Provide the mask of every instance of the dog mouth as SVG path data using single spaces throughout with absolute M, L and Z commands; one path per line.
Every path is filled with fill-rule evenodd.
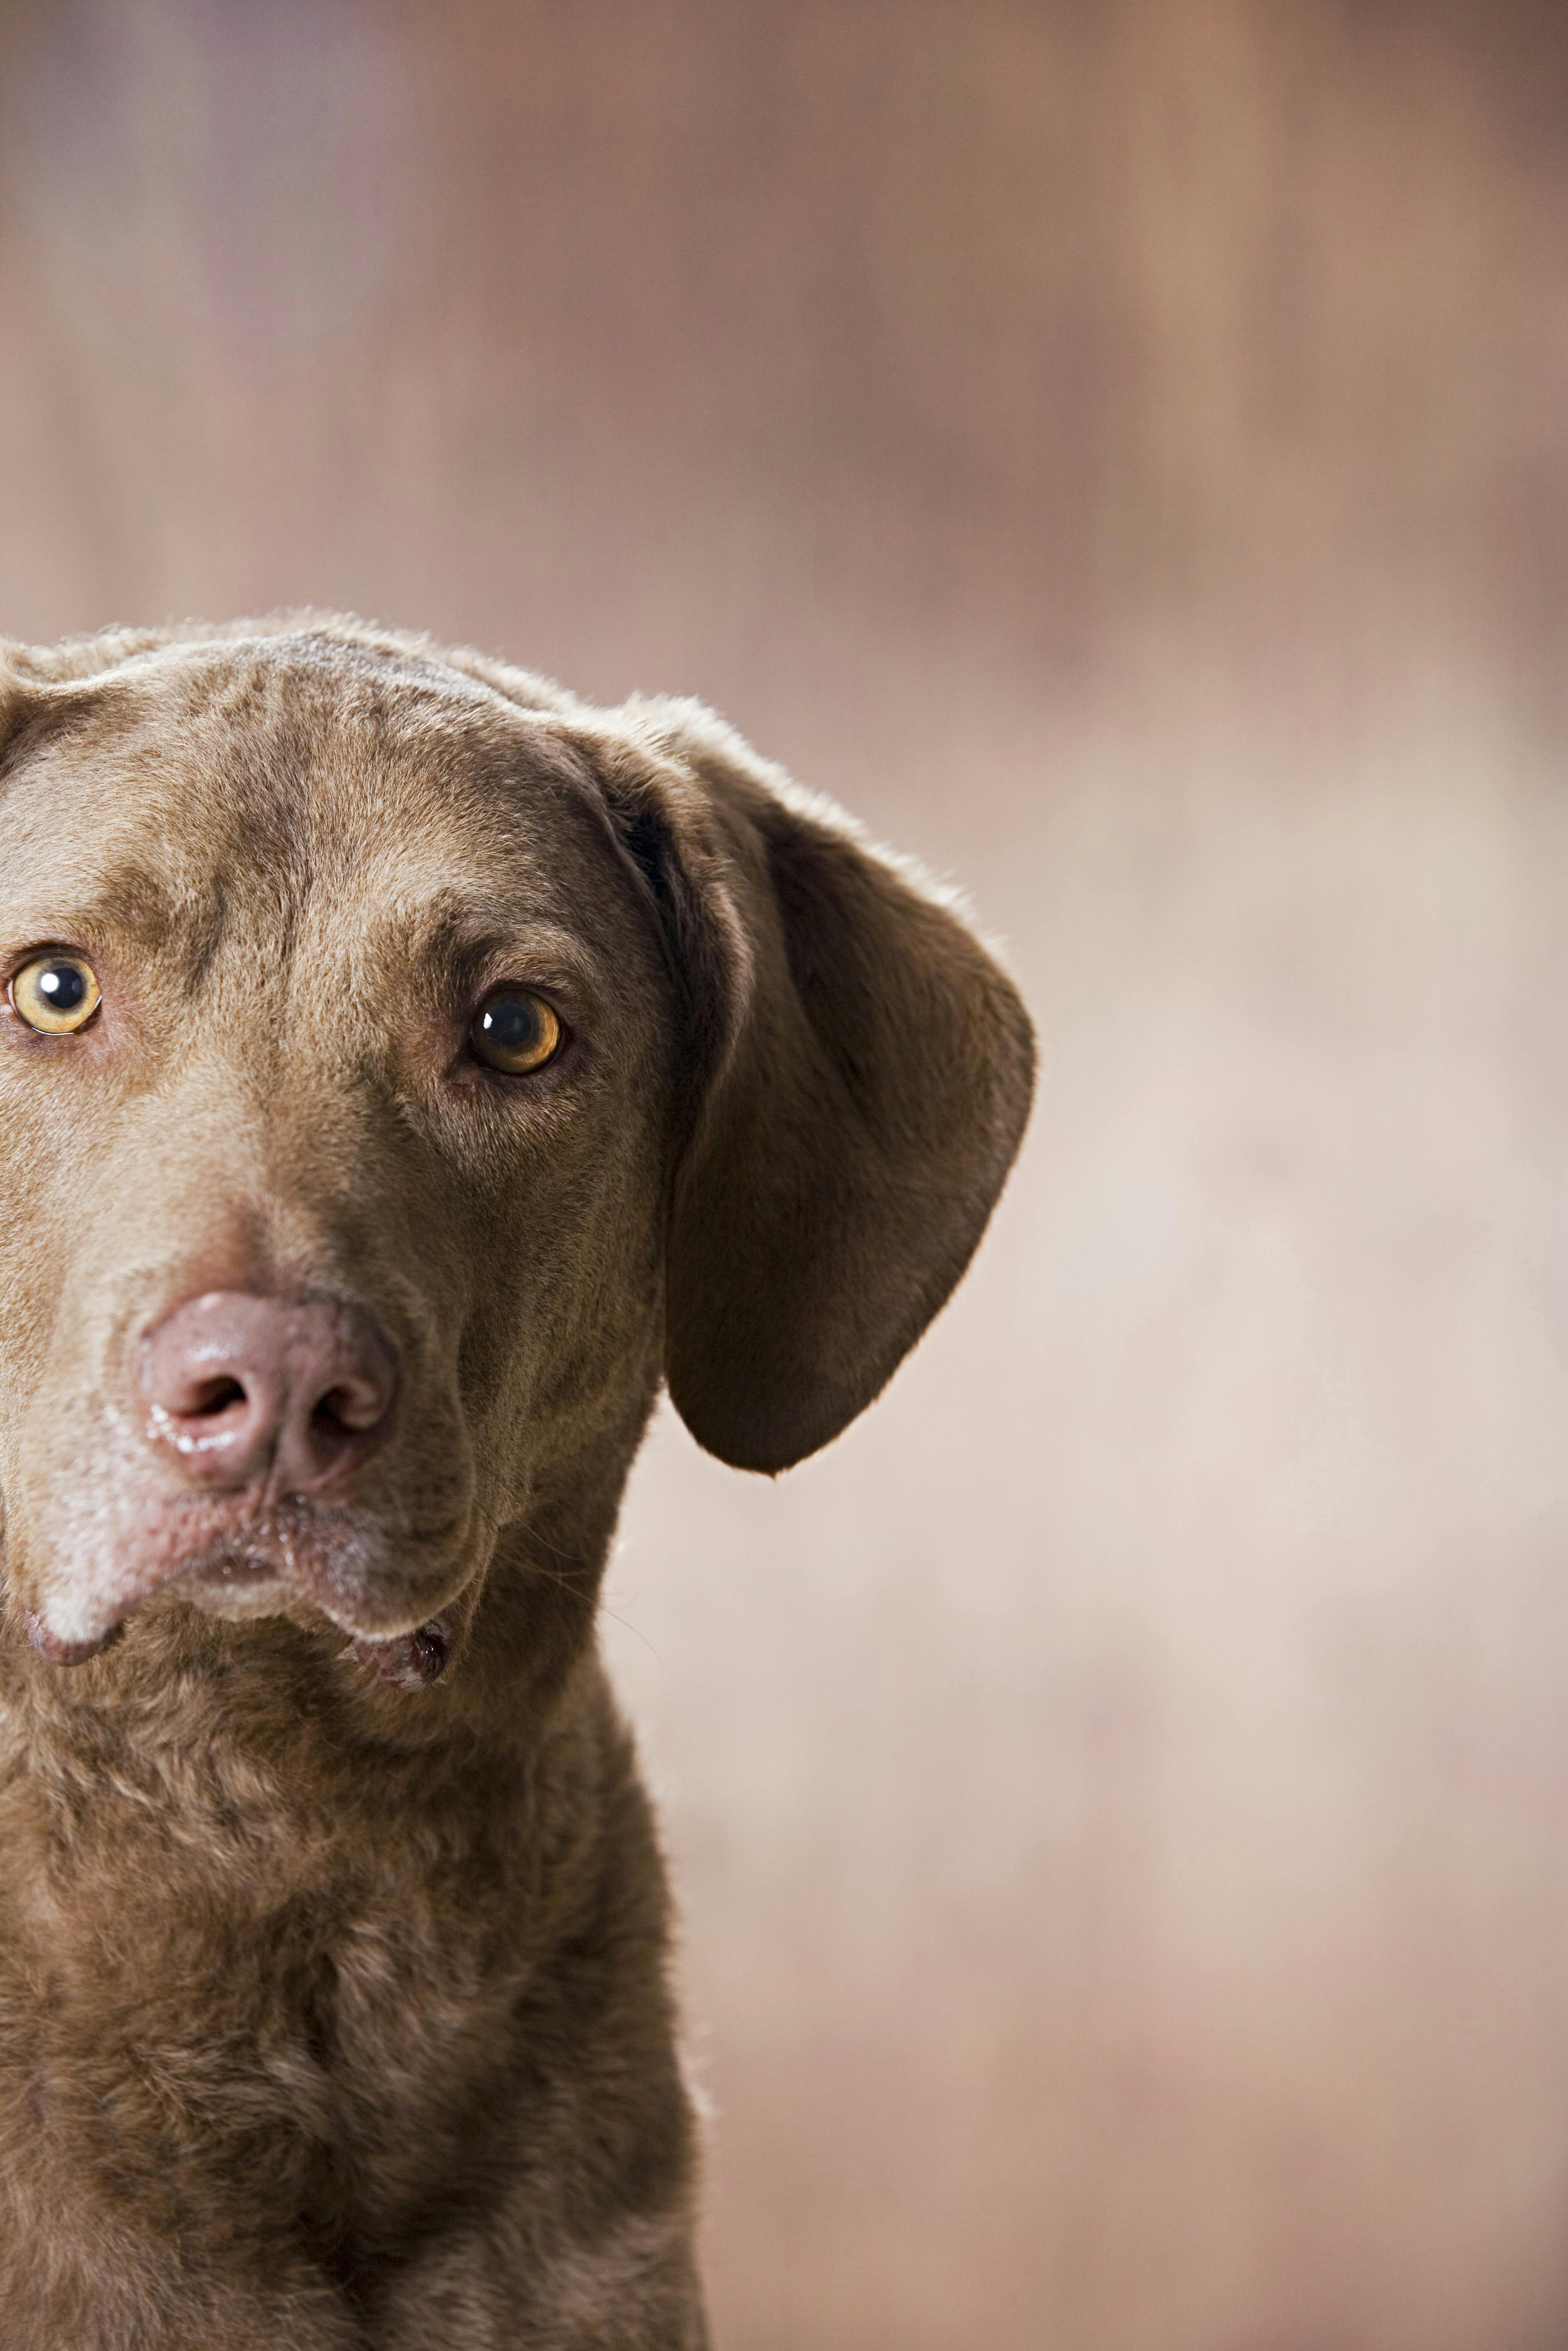
M 379 1679 L 409 1694 L 423 1691 L 442 1677 L 452 1656 L 455 1613 L 449 1609 L 407 1634 L 387 1637 L 350 1636 L 344 1651 Z M 88 1663 L 114 1643 L 124 1627 L 124 1619 L 101 1636 L 83 1642 L 68 1642 L 52 1633 L 37 1612 L 26 1612 L 25 1628 L 33 1648 L 50 1665 L 69 1667 Z M 283 1613 L 269 1604 L 249 1612 L 258 1615 Z
M 390 1531 L 366 1514 L 286 1500 L 236 1523 L 230 1509 L 212 1526 L 213 1506 L 187 1505 L 174 1520 L 157 1515 L 114 1546 L 113 1576 L 88 1575 L 24 1612 L 28 1639 L 39 1656 L 57 1666 L 82 1665 L 116 1643 L 139 1611 L 157 1598 L 183 1602 L 208 1616 L 235 1625 L 277 1617 L 344 1635 L 348 1651 L 381 1678 L 408 1690 L 426 1687 L 444 1672 L 453 1646 L 450 1604 L 408 1623 L 419 1605 Z M 415 1555 L 451 1562 L 461 1552 L 465 1528 L 420 1529 Z

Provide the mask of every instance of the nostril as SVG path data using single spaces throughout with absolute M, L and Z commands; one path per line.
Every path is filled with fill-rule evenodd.
M 340 1391 L 333 1390 L 319 1399 L 314 1407 L 310 1416 L 312 1426 L 324 1433 L 329 1433 L 348 1427 L 350 1424 L 340 1408 L 342 1399 Z
M 225 1376 L 213 1379 L 199 1385 L 185 1410 L 189 1416 L 214 1416 L 247 1401 L 246 1391 L 238 1380 Z
M 332 1387 L 317 1401 L 310 1416 L 313 1426 L 324 1434 L 356 1433 L 374 1426 L 383 1414 L 384 1398 L 355 1383 L 342 1383 Z

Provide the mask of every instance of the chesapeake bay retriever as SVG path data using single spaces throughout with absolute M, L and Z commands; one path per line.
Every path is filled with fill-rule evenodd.
M 705 2340 L 691 2243 L 694 2137 L 665 1980 L 668 1899 L 648 1808 L 594 1646 L 595 1595 L 628 1469 L 662 1379 L 696 1439 L 730 1464 L 776 1472 L 828 1441 L 873 1397 L 963 1272 L 1016 1149 L 1030 1092 L 1031 1031 L 1012 987 L 956 914 L 693 703 L 643 699 L 603 712 L 517 670 L 347 621 L 306 615 L 220 629 L 111 634 L 44 652 L 0 644 L 0 1461 L 5 1585 L 0 1677 L 0 2337 L 7 2351 L 675 2350 Z

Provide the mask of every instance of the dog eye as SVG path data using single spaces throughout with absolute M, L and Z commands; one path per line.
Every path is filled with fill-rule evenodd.
M 100 993 L 96 975 L 84 958 L 67 953 L 56 952 L 34 957 L 13 977 L 8 992 L 12 1005 L 22 1019 L 35 1030 L 49 1033 L 68 1033 L 83 1029 L 99 1006 Z
M 526 1074 L 542 1068 L 557 1054 L 564 1039 L 560 1022 L 549 1005 L 528 990 L 514 988 L 497 990 L 482 1004 L 469 1029 L 469 1043 L 476 1057 L 486 1065 L 508 1074 Z

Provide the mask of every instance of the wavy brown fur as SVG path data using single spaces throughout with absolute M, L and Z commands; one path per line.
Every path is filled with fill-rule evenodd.
M 829 1439 L 873 1395 L 964 1270 L 1012 1156 L 1029 1102 L 1030 1033 L 1013 989 L 955 912 L 693 705 L 652 701 L 599 712 L 520 671 L 340 619 L 305 614 L 215 630 L 119 632 L 46 651 L 0 647 L 0 957 L 68 946 L 94 963 L 104 1006 L 79 1037 L 39 1039 L 7 1008 L 0 1033 L 0 1471 L 5 1576 L 0 1661 L 0 2331 L 7 2351 L 688 2351 L 704 2338 L 691 2247 L 695 2148 L 665 1976 L 669 1906 L 650 1814 L 593 1640 L 596 1593 L 625 1477 L 662 1377 L 699 1439 L 734 1463 L 775 1470 Z M 340 1507 L 189 1495 L 146 1439 L 133 1377 L 138 1337 L 180 1300 L 215 1287 L 350 1300 L 387 1332 L 403 1366 L 398 1436 Z M 557 991 L 573 1041 L 542 1080 L 497 1081 L 463 1054 L 472 1001 L 497 975 Z

